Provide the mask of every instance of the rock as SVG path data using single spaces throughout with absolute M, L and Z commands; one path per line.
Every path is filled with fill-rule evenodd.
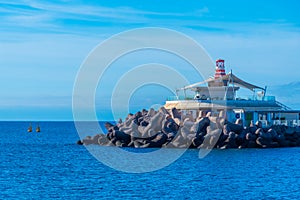
M 228 137 L 225 142 L 226 144 L 225 143 L 226 148 L 236 148 L 238 147 L 236 143 L 236 139 L 237 135 L 235 132 L 230 132 Z
M 167 135 L 161 132 L 162 133 L 158 133 L 154 139 L 150 141 L 148 141 L 141 147 L 146 148 L 146 147 L 153 148 L 158 148 L 163 147 L 161 146 L 167 142 Z
M 239 124 L 235 124 L 230 123 L 226 124 L 229 126 L 229 130 L 236 133 L 236 134 L 240 134 L 243 129 L 243 126 Z M 240 123 L 239 121 L 238 123 Z
M 190 134 L 187 128 L 188 127 L 181 127 L 178 132 L 176 136 L 169 144 L 170 144 L 179 148 L 182 145 L 186 145 L 184 144 L 191 145 L 189 144 L 193 141 L 192 140 L 195 136 L 195 134 Z
M 99 134 L 97 134 L 91 138 L 92 143 L 94 144 L 98 144 L 98 139 L 102 136 Z
M 76 144 L 81 145 L 83 145 L 83 142 L 80 140 L 79 139 L 76 143 Z
M 141 137 L 141 133 L 139 132 L 137 123 L 134 122 L 134 120 L 132 120 L 130 125 L 129 126 L 125 128 L 121 128 L 120 131 L 121 131 L 132 137 Z
M 256 141 L 257 137 L 257 135 L 256 134 L 248 133 L 247 132 L 246 137 L 245 139 L 249 141 Z
M 171 115 L 174 120 L 177 118 L 177 119 L 181 120 L 181 113 L 179 113 L 179 112 L 176 108 L 172 108 L 171 111 Z
M 269 143 L 266 142 L 264 138 L 260 137 L 259 136 L 256 140 L 256 144 L 260 146 L 261 147 L 265 148 L 268 147 Z
M 170 113 L 163 107 L 156 111 L 153 109 L 140 111 L 135 114 L 129 114 L 124 121 L 120 120 L 118 124 L 106 123 L 107 134 L 97 134 L 92 137 L 88 136 L 82 140 L 77 141 L 77 144 L 82 145 L 96 144 L 106 146 L 128 147 L 141 148 L 158 148 L 162 147 L 169 148 L 221 148 L 225 149 L 230 148 L 270 148 L 294 146 L 300 146 L 300 127 L 289 127 L 281 125 L 272 126 L 271 128 L 262 128 L 261 123 L 257 122 L 254 126 L 253 121 L 248 128 L 243 128 L 243 120 L 238 120 L 234 123 L 227 122 L 225 112 L 220 112 L 218 117 L 212 117 L 210 112 L 200 111 L 196 120 L 191 117 L 191 113 L 184 119 L 176 108 L 173 108 Z
M 204 137 L 204 141 L 203 142 L 199 147 L 200 148 L 210 149 L 216 147 L 219 140 L 219 138 L 222 132 L 220 129 L 215 129 L 217 130 L 212 130 L 207 133 Z
M 149 124 L 145 127 L 140 126 L 140 127 L 137 128 L 140 134 L 140 137 L 147 138 L 147 137 L 152 134 L 148 131 L 151 129 L 154 132 L 156 133 L 160 131 L 161 131 L 162 127 L 163 120 L 165 116 L 166 115 L 162 112 L 158 112 L 151 118 Z M 164 110 L 163 108 L 162 110 Z
M 100 145 L 105 145 L 109 143 L 109 142 L 108 138 L 104 135 L 102 135 L 98 138 L 98 142 L 96 142 Z
M 225 141 L 227 140 L 228 136 L 229 135 L 226 135 L 222 132 L 218 140 L 218 144 L 217 144 L 219 148 L 221 148 L 225 145 L 226 145 Z
M 262 122 L 261 121 L 257 121 L 255 124 L 257 128 L 262 128 Z
M 251 126 L 248 128 L 250 133 L 255 134 L 255 132 L 256 132 L 258 128 L 256 126 L 252 126 L 251 128 Z
M 256 136 L 258 137 L 262 135 L 263 133 L 263 129 L 262 128 L 258 128 L 255 133 Z
M 163 107 L 162 106 L 159 110 L 159 112 L 165 115 L 169 115 L 170 113 Z
M 247 145 L 245 144 L 244 144 L 246 140 L 246 136 L 247 132 L 248 131 L 244 130 L 238 135 L 237 134 L 236 141 L 237 146 L 243 146 L 243 147 Z
M 271 127 L 268 131 L 272 139 L 276 138 L 277 134 L 278 135 L 276 131 L 273 129 Z
M 296 133 L 296 129 L 293 127 L 289 127 L 285 130 L 285 134 L 291 135 L 292 134 Z
M 143 142 L 139 140 L 135 140 L 134 143 L 134 147 L 137 148 L 143 148 L 144 143 Z
M 110 141 L 103 146 L 115 146 L 115 144 L 114 144 Z
M 200 133 L 205 133 L 206 135 L 207 131 L 207 128 L 210 124 L 210 119 L 207 117 L 205 117 L 201 119 L 198 123 L 198 128 L 196 134 L 197 137 Z
M 106 122 L 104 125 L 108 132 L 110 132 L 114 127 L 114 125 L 109 122 Z
M 163 133 L 167 134 L 172 133 L 177 133 L 177 132 L 179 128 L 179 127 L 175 122 L 173 118 L 172 119 L 170 115 L 166 115 L 165 119 L 163 120 L 162 127 L 161 129 Z
M 192 144 L 194 147 L 198 147 L 199 146 L 203 143 L 204 139 L 204 137 L 194 137 L 192 140 Z
M 262 128 L 260 128 L 256 131 L 256 135 L 259 137 L 256 139 L 256 143 L 260 146 L 264 148 L 270 147 L 271 141 L 272 143 L 272 138 L 270 132 L 264 132 Z
M 257 145 L 255 141 L 249 141 L 248 145 L 246 146 L 249 148 L 257 148 Z
M 92 141 L 92 140 L 91 136 L 87 136 L 86 138 L 82 140 L 82 143 L 85 145 L 93 144 Z
M 121 147 L 122 143 L 121 141 L 117 140 L 115 143 L 116 146 Z
M 280 147 L 280 144 L 277 142 L 271 142 L 270 145 L 271 148 L 275 148 Z
M 208 117 L 209 121 L 208 126 L 209 126 L 211 130 L 215 130 L 215 129 L 219 128 L 218 122 L 218 118 L 216 117 Z
M 116 130 L 116 131 L 113 132 L 113 135 L 116 139 L 122 143 L 129 144 L 131 140 L 131 136 L 130 135 L 125 133 L 126 132 Z

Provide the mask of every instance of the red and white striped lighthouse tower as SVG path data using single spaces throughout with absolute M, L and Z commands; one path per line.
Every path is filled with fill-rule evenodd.
M 216 79 L 221 78 L 221 77 L 226 75 L 225 70 L 224 60 L 223 59 L 219 59 L 217 60 L 216 61 L 216 68 L 214 78 Z

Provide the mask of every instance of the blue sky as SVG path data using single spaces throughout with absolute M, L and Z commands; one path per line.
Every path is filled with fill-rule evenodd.
M 101 42 L 114 34 L 134 28 L 153 27 L 160 27 L 173 29 L 181 32 L 193 38 L 203 46 L 214 60 L 220 57 L 225 59 L 225 63 L 227 70 L 231 69 L 243 79 L 262 86 L 268 85 L 270 95 L 279 95 L 278 99 L 295 108 L 300 108 L 299 100 L 300 95 L 297 91 L 284 97 L 282 90 L 287 91 L 292 85 L 299 92 L 300 84 L 299 56 L 300 50 L 300 2 L 296 0 L 292 1 L 261 1 L 257 0 L 231 1 L 214 0 L 174 1 L 165 0 L 125 1 L 116 0 L 110 1 L 54 1 L 32 0 L 16 1 L 0 0 L 0 65 L 1 69 L 0 78 L 1 89 L 0 98 L 0 120 L 72 120 L 72 93 L 74 81 L 80 66 L 91 50 Z M 164 95 L 171 95 L 169 91 L 154 86 L 146 88 L 150 91 L 158 91 L 156 96 L 146 95 L 146 100 L 141 103 L 138 98 L 140 90 L 135 95 L 136 99 L 131 100 L 132 110 L 149 106 L 156 101 L 161 104 L 165 99 Z M 104 118 L 110 118 L 108 104 L 110 87 L 98 96 L 98 110 L 107 110 L 102 113 Z M 183 69 L 184 63 L 178 67 Z

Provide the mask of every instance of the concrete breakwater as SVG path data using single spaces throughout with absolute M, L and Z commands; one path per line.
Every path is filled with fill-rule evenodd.
M 159 148 L 163 147 L 170 148 L 218 148 L 222 149 L 235 148 L 262 148 L 291 147 L 300 146 L 300 127 L 289 127 L 281 125 L 277 125 L 266 128 L 262 128 L 261 122 L 251 123 L 249 127 L 244 127 L 242 120 L 238 119 L 235 123 L 227 122 L 225 112 L 221 111 L 218 116 L 211 116 L 211 112 L 200 111 L 198 117 L 194 118 L 191 114 L 183 115 L 174 108 L 169 112 L 163 107 L 156 111 L 153 108 L 148 111 L 144 109 L 134 114 L 129 114 L 124 122 L 120 121 L 115 125 L 107 122 L 105 126 L 107 130 L 107 134 L 97 134 L 78 141 L 77 144 L 86 145 L 95 144 L 105 146 L 132 147 L 139 148 Z

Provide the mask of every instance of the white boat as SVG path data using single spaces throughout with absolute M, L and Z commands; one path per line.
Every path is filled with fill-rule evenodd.
M 247 82 L 239 78 L 231 72 L 227 74 L 225 72 L 224 60 L 218 59 L 216 62 L 216 69 L 215 76 L 204 81 L 192 84 L 176 90 L 177 96 L 169 97 L 164 106 L 167 109 L 175 108 L 181 111 L 182 114 L 189 114 L 196 118 L 200 111 L 208 111 L 217 116 L 220 111 L 225 111 L 228 120 L 234 122 L 238 119 L 242 119 L 244 126 L 248 126 L 251 121 L 261 121 L 264 127 L 268 127 L 274 125 L 300 126 L 300 110 L 294 110 L 276 100 L 275 96 L 266 96 L 267 87 L 260 87 Z M 252 95 L 250 97 L 244 98 L 237 97 L 237 92 L 241 87 L 252 91 Z M 194 96 L 187 96 L 187 90 L 194 92 Z M 182 96 L 178 95 L 181 91 L 184 95 Z

